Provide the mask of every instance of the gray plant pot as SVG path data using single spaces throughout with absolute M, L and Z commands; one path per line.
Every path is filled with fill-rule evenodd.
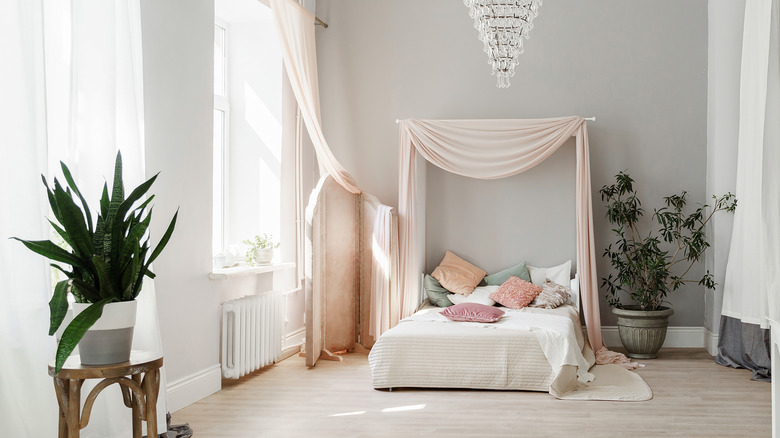
M 665 341 L 668 325 L 668 318 L 675 313 L 673 309 L 665 307 L 653 311 L 639 310 L 638 306 L 625 306 L 621 309 L 613 307 L 612 311 L 617 317 L 617 322 L 620 339 L 627 352 L 628 357 L 639 359 L 654 359 Z
M 105 304 L 102 315 L 84 335 L 78 345 L 81 363 L 85 365 L 104 365 L 125 362 L 129 360 L 132 345 L 133 333 L 136 320 L 137 300 Z M 90 306 L 90 304 L 74 303 L 72 308 L 76 316 Z

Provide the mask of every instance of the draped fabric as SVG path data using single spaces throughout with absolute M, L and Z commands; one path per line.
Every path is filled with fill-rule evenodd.
M 399 286 L 398 269 L 398 252 L 397 225 L 394 219 L 392 207 L 379 205 L 373 225 L 371 295 L 369 323 L 369 334 L 376 339 L 383 333 L 399 323 L 400 309 L 400 298 L 397 292 Z
M 44 217 L 47 211 L 39 175 L 46 172 L 46 138 L 44 80 L 43 20 L 41 0 L 0 1 L 0 52 L 3 56 L 3 64 L 0 68 L 0 96 L 4 97 L 0 110 L 0 131 L 3 137 L 0 147 L 0 205 L 4 206 L 0 211 L 0 295 L 0 380 L 0 435 L 11 437 L 48 437 L 57 435 L 57 405 L 51 379 L 46 372 L 46 365 L 53 357 L 55 346 L 53 338 L 48 336 L 49 312 L 47 304 L 51 289 L 47 260 L 29 251 L 18 242 L 9 240 L 10 236 L 42 237 L 46 235 L 47 226 Z
M 483 179 L 495 179 L 507 177 L 530 169 L 543 161 L 552 154 L 572 136 L 576 137 L 577 162 L 576 189 L 577 264 L 580 277 L 582 303 L 589 340 L 595 352 L 603 346 L 601 331 L 594 245 L 587 125 L 582 117 L 573 117 L 519 120 L 420 120 L 408 119 L 400 121 L 399 227 L 400 273 L 402 283 L 401 298 L 402 303 L 401 316 L 405 317 L 414 312 L 420 301 L 418 238 L 418 215 L 416 193 L 417 182 L 416 153 L 444 170 L 464 176 Z
M 48 301 L 51 290 L 47 261 L 8 239 L 8 234 L 30 239 L 49 238 L 48 228 L 39 226 L 48 212 L 45 192 L 40 182 L 40 173 L 63 180 L 58 161 L 66 162 L 95 213 L 103 183 L 112 179 L 115 154 L 120 148 L 123 154 L 125 187 L 130 188 L 145 180 L 144 162 L 143 99 L 139 0 L 120 0 L 109 2 L 95 0 L 35 1 L 10 1 L 13 11 L 2 11 L 3 31 L 23 25 L 16 36 L 0 40 L 23 51 L 23 58 L 10 60 L 3 68 L 2 86 L 15 89 L 4 103 L 6 108 L 23 110 L 1 118 L 13 125 L 3 129 L 4 136 L 12 131 L 13 138 L 4 143 L 4 148 L 13 148 L 6 156 L 0 202 L 13 208 L 3 210 L 2 235 L 3 278 L 11 282 L 2 288 L 5 310 L 14 314 L 0 317 L 3 353 L 0 358 L 1 367 L 13 380 L 2 380 L 0 397 L 11 396 L 19 409 L 0 409 L 4 414 L 14 412 L 13 418 L 1 421 L 3 432 L 8 424 L 24 425 L 24 431 L 9 436 L 54 436 L 56 432 L 56 402 L 45 366 L 53 357 L 53 338 L 48 338 Z M 101 393 L 96 401 L 89 424 L 80 434 L 84 437 L 124 436 L 132 427 L 127 407 L 115 401 L 123 397 L 116 384 Z M 153 280 L 147 278 L 139 296 L 133 348 L 163 354 Z M 158 418 L 165 418 L 167 390 L 163 371 L 158 400 Z M 96 381 L 87 381 L 81 390 L 84 398 Z M 16 401 L 32 397 L 32 410 L 23 412 L 31 406 Z M 166 432 L 165 421 L 160 421 L 157 433 Z M 7 335 L 12 335 L 14 342 L 6 344 Z M 26 366 L 25 370 L 11 372 L 18 366 Z M 5 300 L 7 292 L 17 298 Z M 7 367 L 4 358 L 15 363 Z M 42 379 L 47 383 L 43 386 L 36 384 Z M 5 268 L 12 268 L 6 276 Z
M 314 25 L 314 16 L 300 5 L 291 0 L 271 0 L 270 4 L 283 54 L 284 63 L 289 80 L 317 155 L 321 175 L 330 174 L 345 190 L 358 195 L 361 191 L 353 177 L 343 168 L 332 153 L 322 131 L 320 109 Z
M 747 0 L 745 9 L 740 91 L 740 110 L 736 189 L 738 204 L 734 219 L 730 251 L 726 270 L 717 362 L 728 366 L 749 368 L 754 372 L 754 379 L 768 379 L 770 363 L 768 323 L 766 318 L 777 320 L 780 315 L 777 298 L 780 292 L 780 178 L 777 171 L 780 167 L 780 126 L 777 122 L 780 117 L 780 49 L 778 0 Z

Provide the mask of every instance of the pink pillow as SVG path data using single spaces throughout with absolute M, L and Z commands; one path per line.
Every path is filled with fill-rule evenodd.
M 506 312 L 494 307 L 476 303 L 462 303 L 448 307 L 440 313 L 452 321 L 481 322 L 490 323 L 498 321 Z
M 512 276 L 502 284 L 498 290 L 488 295 L 491 299 L 504 306 L 514 309 L 521 309 L 533 301 L 541 292 L 542 288 L 515 276 Z

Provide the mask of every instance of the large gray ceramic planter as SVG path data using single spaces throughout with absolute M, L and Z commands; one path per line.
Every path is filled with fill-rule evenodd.
M 674 313 L 673 309 L 665 307 L 652 311 L 639 310 L 638 306 L 624 306 L 624 308 L 612 308 L 613 313 L 618 317 L 617 323 L 620 339 L 627 352 L 627 356 L 638 359 L 652 359 L 657 357 L 657 353 L 663 345 L 666 336 L 668 324 L 668 318 Z

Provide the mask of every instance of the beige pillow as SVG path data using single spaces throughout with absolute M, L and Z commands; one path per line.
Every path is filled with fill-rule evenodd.
M 465 296 L 469 295 L 487 274 L 485 271 L 462 259 L 450 251 L 446 251 L 445 256 L 440 264 L 431 274 L 443 287 L 451 292 Z

